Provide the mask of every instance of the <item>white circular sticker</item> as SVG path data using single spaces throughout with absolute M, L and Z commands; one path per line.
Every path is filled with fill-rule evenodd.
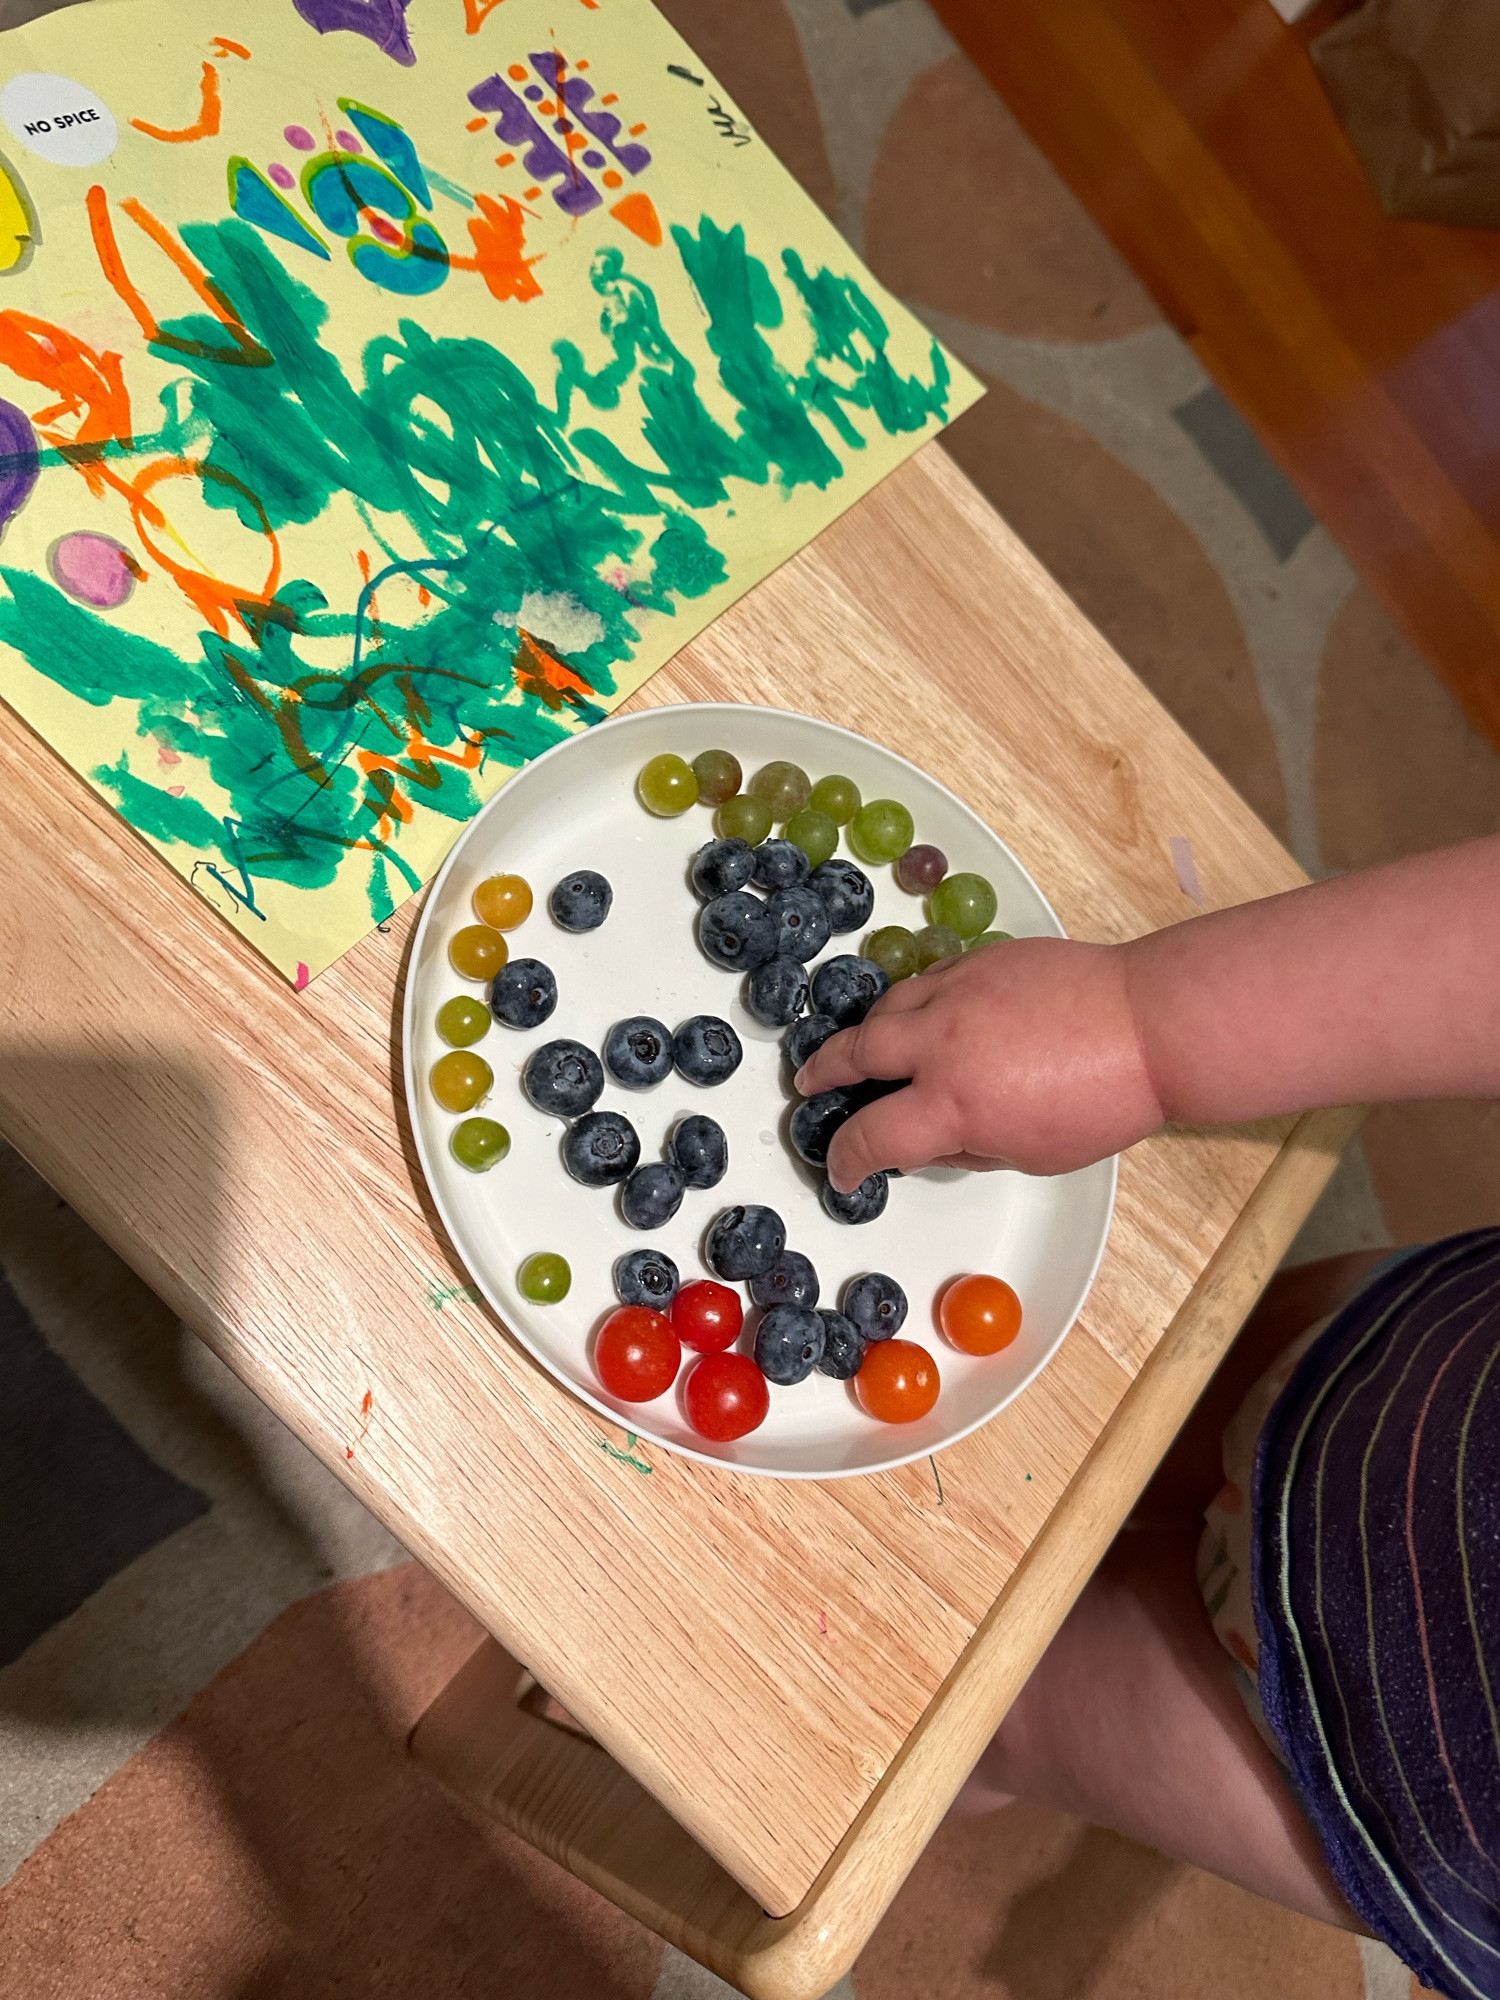
M 28 150 L 55 165 L 79 167 L 94 166 L 110 157 L 117 147 L 119 135 L 116 119 L 106 104 L 89 88 L 65 76 L 29 71 L 11 78 L 0 92 L 0 115 L 16 139 Z

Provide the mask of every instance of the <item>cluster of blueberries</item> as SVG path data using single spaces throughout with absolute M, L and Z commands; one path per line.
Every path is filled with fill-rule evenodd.
M 859 930 L 871 919 L 874 887 L 858 865 L 836 856 L 814 870 L 802 848 L 784 839 L 770 839 L 754 847 L 738 838 L 713 839 L 699 850 L 690 872 L 694 889 L 703 900 L 697 931 L 705 953 L 719 965 L 745 974 L 743 1001 L 750 1016 L 765 1025 L 788 1028 L 783 1046 L 795 1073 L 833 1033 L 858 1024 L 890 985 L 884 970 L 870 959 L 852 954 L 836 955 L 809 972 L 808 967 L 834 936 Z M 855 1088 L 829 1090 L 800 1103 L 791 1121 L 791 1143 L 809 1166 L 824 1168 L 834 1132 L 862 1105 L 902 1084 L 871 1082 Z M 888 1174 L 877 1172 L 846 1196 L 824 1178 L 819 1198 L 832 1218 L 850 1224 L 872 1221 L 884 1211 L 888 1196 Z
M 709 1229 L 706 1258 L 716 1275 L 728 1282 L 748 1282 L 751 1298 L 763 1311 L 754 1335 L 753 1359 L 770 1382 L 787 1387 L 803 1381 L 815 1370 L 843 1381 L 857 1376 L 869 1344 L 897 1334 L 907 1317 L 908 1301 L 899 1283 L 877 1271 L 854 1278 L 845 1287 L 840 1310 L 819 1307 L 820 1280 L 808 1257 L 786 1247 L 785 1224 L 773 1209 L 752 1204 L 726 1209 Z M 622 1302 L 667 1311 L 679 1286 L 675 1262 L 656 1249 L 641 1249 L 618 1259 L 614 1278 Z

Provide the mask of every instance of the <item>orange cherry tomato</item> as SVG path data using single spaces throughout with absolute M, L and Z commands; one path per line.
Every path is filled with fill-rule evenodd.
M 935 1361 L 922 1346 L 898 1337 L 871 1343 L 854 1382 L 857 1397 L 868 1414 L 882 1422 L 907 1423 L 921 1418 L 933 1408 L 940 1390 L 940 1375 Z
M 976 1356 L 988 1356 L 1001 1350 L 1015 1340 L 1022 1323 L 1022 1305 L 1014 1289 L 1002 1279 L 983 1274 L 974 1274 L 957 1279 L 944 1290 L 939 1308 L 939 1323 L 945 1336 L 959 1351 Z

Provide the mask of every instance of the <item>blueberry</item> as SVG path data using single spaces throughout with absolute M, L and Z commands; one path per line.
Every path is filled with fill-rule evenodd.
M 776 1262 L 785 1247 L 785 1225 L 775 1211 L 761 1205 L 750 1204 L 728 1208 L 718 1216 L 708 1232 L 705 1248 L 706 1260 L 719 1278 L 738 1283 L 766 1271 Z
M 769 839 L 753 851 L 753 879 L 761 887 L 773 891 L 797 887 L 807 882 L 811 871 L 808 856 L 800 847 L 785 839 Z
M 602 926 L 609 913 L 613 898 L 612 888 L 606 879 L 594 871 L 581 870 L 566 877 L 554 887 L 549 898 L 549 910 L 555 922 L 569 932 L 587 932 Z
M 604 1086 L 603 1068 L 592 1050 L 573 1040 L 558 1039 L 539 1047 L 527 1058 L 522 1077 L 523 1091 L 532 1104 L 543 1112 L 573 1118 L 591 1110 Z
M 810 883 L 823 900 L 833 934 L 843 934 L 863 928 L 873 912 L 874 890 L 870 880 L 857 865 L 841 857 L 833 857 L 811 873 Z
M 882 1273 L 872 1272 L 853 1280 L 845 1287 L 843 1309 L 867 1341 L 877 1341 L 890 1337 L 899 1331 L 907 1316 L 908 1302 L 903 1289 L 895 1280 Z
M 832 1219 L 849 1224 L 859 1224 L 876 1220 L 885 1209 L 888 1193 L 887 1175 L 882 1171 L 868 1176 L 853 1193 L 845 1195 L 835 1190 L 830 1182 L 825 1181 L 821 1191 L 821 1199 L 824 1210 Z
M 686 1187 L 699 1190 L 711 1188 L 724 1177 L 728 1166 L 727 1138 L 721 1126 L 713 1119 L 703 1115 L 692 1115 L 680 1121 L 672 1133 L 668 1148 L 671 1159 L 682 1173 Z
M 806 1256 L 792 1250 L 785 1250 L 768 1269 L 751 1280 L 750 1291 L 755 1303 L 765 1308 L 786 1304 L 815 1308 L 820 1292 L 820 1285 L 815 1268 Z
M 618 1298 L 625 1305 L 641 1305 L 665 1312 L 675 1295 L 679 1284 L 679 1271 L 672 1259 L 656 1249 L 647 1248 L 626 1253 L 615 1261 L 614 1277 Z
M 748 974 L 745 982 L 744 1001 L 747 1010 L 756 1021 L 768 1026 L 785 1026 L 794 1021 L 808 1002 L 809 982 L 805 967 L 795 957 L 777 956 Z
M 819 895 L 810 887 L 792 887 L 776 891 L 765 906 L 777 927 L 777 954 L 795 958 L 805 963 L 815 958 L 828 942 L 831 933 L 827 912 Z
M 616 1081 L 631 1089 L 644 1089 L 660 1082 L 671 1073 L 674 1061 L 672 1033 L 664 1024 L 649 1017 L 632 1017 L 618 1023 L 611 1031 L 604 1047 L 604 1064 Z
M 539 1026 L 551 1016 L 557 1004 L 557 987 L 554 975 L 546 965 L 535 959 L 523 958 L 509 961 L 495 977 L 490 990 L 490 1009 L 496 1021 L 515 1029 L 529 1029 Z
M 794 1023 L 784 1040 L 785 1052 L 795 1074 L 826 1041 L 839 1031 L 839 1024 L 829 1015 L 817 1013 Z
M 692 866 L 691 877 L 693 888 L 704 900 L 712 899 L 745 888 L 752 878 L 756 851 L 742 838 L 714 839 L 699 849 Z
M 851 954 L 841 954 L 821 965 L 812 976 L 811 991 L 814 1011 L 831 1016 L 841 1029 L 857 1025 L 889 987 L 888 977 L 873 961 Z
M 825 1165 L 832 1137 L 854 1110 L 850 1092 L 844 1088 L 836 1088 L 815 1095 L 800 1102 L 792 1114 L 790 1125 L 791 1144 L 800 1158 L 811 1166 Z
M 568 1172 L 585 1186 L 603 1187 L 623 1182 L 631 1175 L 641 1155 L 639 1138 L 630 1122 L 620 1114 L 610 1111 L 594 1111 L 579 1119 L 569 1129 L 563 1141 L 563 1159 Z
M 819 1316 L 825 1328 L 825 1351 L 818 1365 L 820 1372 L 840 1380 L 848 1380 L 858 1373 L 865 1357 L 867 1342 L 857 1326 L 842 1312 L 819 1308 Z
M 738 1069 L 743 1057 L 742 1044 L 731 1025 L 718 1017 L 703 1015 L 689 1019 L 680 1026 L 674 1039 L 674 1059 L 678 1070 L 686 1082 L 706 1087 L 722 1084 Z
M 699 939 L 705 952 L 718 963 L 733 969 L 751 970 L 775 956 L 778 928 L 765 903 L 742 890 L 721 895 L 705 906 L 699 917 Z
M 822 1320 L 816 1310 L 794 1305 L 777 1305 L 765 1313 L 757 1329 L 754 1345 L 754 1360 L 768 1380 L 786 1386 L 801 1382 L 817 1367 L 825 1352 L 826 1336 Z
M 636 1168 L 625 1182 L 621 1195 L 621 1212 L 626 1223 L 636 1229 L 649 1230 L 663 1227 L 676 1213 L 682 1202 L 685 1183 L 681 1172 L 674 1164 L 657 1162 Z

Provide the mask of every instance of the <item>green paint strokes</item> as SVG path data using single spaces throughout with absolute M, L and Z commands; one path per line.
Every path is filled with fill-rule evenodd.
M 473 1284 L 445 1284 L 433 1280 L 428 1286 L 427 1301 L 433 1312 L 441 1313 L 449 1302 L 480 1303 L 481 1295 Z
M 634 1456 L 638 1442 L 636 1433 L 627 1432 L 627 1449 L 622 1451 L 603 1438 L 596 1437 L 593 1442 L 610 1457 L 619 1462 L 629 1465 L 640 1474 L 649 1476 L 654 1469 L 644 1458 Z
M 192 764 L 224 804 L 223 818 L 136 770 L 128 756 L 94 774 L 133 824 L 159 841 L 187 848 L 238 909 L 257 916 L 256 883 L 323 888 L 357 855 L 373 921 L 384 921 L 419 877 L 399 849 L 414 806 L 462 823 L 479 803 L 474 781 L 496 763 L 513 769 L 600 716 L 641 643 L 641 613 L 670 614 L 730 579 L 730 561 L 714 539 L 718 509 L 733 518 L 736 485 L 827 488 L 866 440 L 863 422 L 893 436 L 945 418 L 950 379 L 936 347 L 929 379 L 902 376 L 889 361 L 886 321 L 856 281 L 782 254 L 783 287 L 734 228 L 707 219 L 671 238 L 707 316 L 703 335 L 735 417 L 727 425 L 705 405 L 695 366 L 664 325 L 657 296 L 613 245 L 596 253 L 589 275 L 600 308 L 596 340 L 555 344 L 552 382 L 539 386 L 486 340 L 436 337 L 413 319 L 370 343 L 347 373 L 327 337 L 328 308 L 254 228 L 236 218 L 184 226 L 182 238 L 267 360 L 253 369 L 231 364 L 219 322 L 197 313 L 168 324 L 153 351 L 179 371 L 162 395 L 159 432 L 107 449 L 111 459 L 173 454 L 206 463 L 202 497 L 258 536 L 318 523 L 336 502 L 352 502 L 388 559 L 349 614 L 333 610 L 312 581 L 291 574 L 270 603 L 244 602 L 226 635 L 205 628 L 184 655 L 78 606 L 41 576 L 0 568 L 0 639 L 61 688 L 96 707 L 135 702 L 138 736 Z M 519 681 L 515 621 L 525 596 L 561 592 L 597 616 L 601 636 L 565 661 L 592 695 Z M 589 420 L 590 411 L 621 412 L 631 452 Z M 807 359 L 788 367 L 766 336 Z

